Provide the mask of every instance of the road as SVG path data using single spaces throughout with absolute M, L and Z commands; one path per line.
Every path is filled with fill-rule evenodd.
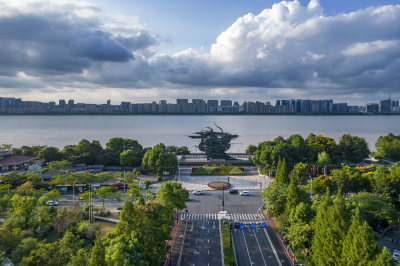
M 225 210 L 231 213 L 246 213 L 251 214 L 260 213 L 259 209 L 263 204 L 260 193 L 260 190 L 250 190 L 250 196 L 241 196 L 238 194 L 229 194 L 228 191 L 224 191 L 225 205 Z M 217 213 L 222 210 L 222 205 L 223 191 L 219 190 L 220 191 L 202 191 L 205 193 L 202 195 L 193 195 L 191 190 L 190 194 L 193 200 L 186 202 L 188 213 L 206 214 L 213 213 Z
M 220 239 L 219 220 L 214 220 L 212 221 L 189 221 L 187 225 L 186 236 L 183 241 L 183 247 L 181 260 L 179 265 L 189 265 L 193 266 L 198 265 L 203 265 L 210 266 L 215 265 L 222 266 L 221 245 Z
M 235 251 L 238 265 L 265 265 L 278 266 L 283 265 L 279 260 L 273 247 L 267 235 L 267 232 L 258 225 L 256 229 L 252 229 L 251 227 L 247 227 L 242 230 L 240 229 L 232 229 L 232 234 Z

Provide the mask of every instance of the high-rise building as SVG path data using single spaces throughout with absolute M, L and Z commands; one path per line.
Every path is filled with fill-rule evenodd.
M 220 102 L 220 106 L 232 106 L 232 101 L 230 100 L 221 100 Z
M 107 106 L 111 106 L 111 100 L 109 98 L 107 101 L 107 105 L 106 103 Z
M 366 112 L 369 113 L 377 113 L 379 110 L 379 104 L 375 103 L 369 103 L 371 104 L 366 104 Z
M 129 102 L 121 102 L 121 111 L 123 112 L 127 112 L 131 109 L 130 108 L 131 103 Z
M 207 100 L 207 112 L 216 112 L 217 110 L 218 105 L 219 101 L 217 100 Z
M 159 103 L 159 112 L 162 113 L 166 113 L 167 111 L 167 101 L 165 100 L 160 100 Z
M 72 99 L 68 101 L 68 108 L 71 109 L 74 107 L 74 99 L 73 101 Z
M 176 102 L 177 100 L 177 104 L 183 105 L 181 104 L 187 104 L 188 103 L 188 99 L 177 99 Z
M 380 102 L 380 106 L 379 111 L 384 113 L 388 113 L 391 112 L 392 108 L 392 106 L 391 99 L 387 99 L 389 100 L 381 100 Z
M 59 102 L 59 106 L 60 108 L 64 108 L 66 104 L 66 101 L 62 99 L 60 99 Z

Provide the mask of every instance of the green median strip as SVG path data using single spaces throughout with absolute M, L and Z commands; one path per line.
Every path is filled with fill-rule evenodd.
M 224 260 L 224 265 L 237 265 L 234 254 L 234 252 L 231 237 L 230 228 L 228 219 L 222 219 L 220 220 L 221 226 L 221 235 L 223 248 Z

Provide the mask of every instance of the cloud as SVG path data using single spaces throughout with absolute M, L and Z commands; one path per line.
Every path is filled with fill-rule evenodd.
M 141 57 L 144 50 L 156 44 L 156 40 L 144 29 L 142 24 L 133 19 L 126 18 L 129 23 L 137 22 L 137 28 L 133 23 L 130 27 L 130 31 L 122 33 L 119 18 L 114 24 L 111 17 L 106 18 L 109 24 L 102 22 L 102 10 L 92 4 L 83 2 L 34 0 L 35 1 L 3 1 L 0 5 L 0 74 L 14 75 L 22 70 L 32 75 L 63 75 L 59 81 L 67 81 L 68 74 L 79 73 L 91 68 L 97 64 L 108 62 L 117 62 L 126 63 L 135 59 L 135 54 L 138 50 Z M 9 69 L 2 73 L 1 69 Z
M 160 98 L 185 88 L 187 95 L 207 93 L 218 96 L 221 92 L 242 95 L 264 95 L 270 97 L 275 95 L 291 97 L 322 97 L 351 95 L 370 95 L 397 90 L 400 86 L 400 27 L 400 5 L 372 7 L 352 12 L 326 16 L 318 0 L 312 0 L 304 7 L 297 1 L 281 1 L 257 14 L 249 13 L 237 19 L 234 23 L 218 36 L 208 51 L 198 51 L 191 48 L 172 55 L 159 54 L 156 49 L 161 42 L 146 30 L 146 25 L 136 17 L 106 14 L 97 6 L 84 2 L 39 0 L 22 1 L 4 1 L 0 7 L 0 87 L 26 87 L 27 81 L 23 80 L 12 85 L 12 80 L 18 81 L 18 73 L 24 72 L 29 77 L 40 77 L 33 86 L 53 87 L 61 91 L 63 87 L 76 88 L 82 87 L 92 90 L 108 88 L 111 92 L 114 88 L 141 89 L 160 93 Z
M 400 69 L 400 37 L 399 33 L 400 17 L 400 5 L 370 8 L 333 16 L 324 16 L 323 10 L 318 1 L 314 0 L 304 7 L 297 1 L 285 1 L 278 3 L 256 15 L 250 13 L 239 18 L 227 29 L 218 36 L 209 53 L 204 53 L 188 50 L 169 57 L 164 57 L 158 60 L 167 80 L 174 83 L 203 86 L 248 87 L 257 87 L 272 91 L 278 88 L 294 88 L 299 93 L 310 91 L 309 95 L 315 95 L 315 90 L 319 89 L 321 95 L 349 94 L 354 93 L 369 93 L 378 90 L 394 90 L 400 86 L 400 81 L 396 69 Z

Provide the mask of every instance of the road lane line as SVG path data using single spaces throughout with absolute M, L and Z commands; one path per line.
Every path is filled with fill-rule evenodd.
M 271 241 L 271 240 L 265 228 L 264 227 L 264 232 L 268 239 L 270 245 L 272 249 L 275 256 L 277 263 L 278 261 L 279 266 L 283 266 L 282 265 L 279 259 L 275 248 Z
M 258 246 L 262 257 L 264 262 L 265 266 L 267 266 L 263 253 L 260 246 L 259 242 L 257 238 L 256 232 L 255 232 L 253 228 L 253 232 Z
M 221 224 L 219 220 L 218 219 L 219 231 L 220 240 L 221 254 L 221 262 L 222 264 L 220 265 L 224 266 L 224 256 L 222 244 L 222 235 Z
M 246 238 L 245 237 L 244 230 L 242 230 L 242 232 L 245 244 L 249 259 L 250 263 L 250 265 L 254 264 L 252 263 L 249 251 L 247 244 Z
M 178 260 L 178 264 L 176 265 L 180 266 L 182 257 L 183 249 L 186 236 L 187 227 L 188 223 L 187 224 L 186 222 L 185 227 L 182 243 L 181 246 L 180 254 Z

